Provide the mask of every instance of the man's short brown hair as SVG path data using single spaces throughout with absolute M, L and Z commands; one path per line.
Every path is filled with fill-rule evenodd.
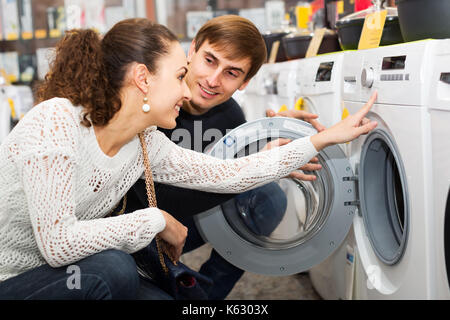
M 212 19 L 202 26 L 195 38 L 195 50 L 198 51 L 203 43 L 207 41 L 216 49 L 226 52 L 225 58 L 232 60 L 250 58 L 251 62 L 251 66 L 249 71 L 246 76 L 245 80 L 252 78 L 257 72 L 263 63 L 266 62 L 267 54 L 265 43 L 261 34 L 254 24 L 247 19 L 236 15 L 224 15 Z

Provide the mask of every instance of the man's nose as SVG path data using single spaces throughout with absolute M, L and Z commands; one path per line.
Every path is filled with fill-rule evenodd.
M 220 85 L 220 80 L 221 70 L 218 68 L 208 77 L 206 79 L 208 86 L 210 86 L 212 88 L 216 87 Z

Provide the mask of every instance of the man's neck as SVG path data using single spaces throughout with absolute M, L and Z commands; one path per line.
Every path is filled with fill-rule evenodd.
M 183 104 L 182 109 L 186 112 L 192 115 L 202 115 L 208 112 L 211 108 L 207 109 L 204 109 L 199 107 L 192 102 L 190 101 L 185 101 Z

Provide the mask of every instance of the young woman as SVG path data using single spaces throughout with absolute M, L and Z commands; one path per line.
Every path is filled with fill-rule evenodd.
M 284 146 L 235 160 L 221 160 L 177 146 L 155 128 L 173 128 L 181 104 L 192 96 L 184 80 L 187 70 L 186 56 L 176 38 L 167 28 L 144 19 L 131 19 L 117 23 L 101 40 L 95 32 L 88 30 L 70 30 L 57 46 L 55 61 L 38 93 L 41 100 L 18 124 L 0 147 L 0 299 L 105 299 L 168 298 L 157 288 L 139 278 L 134 261 L 130 255 L 148 245 L 157 234 L 168 243 L 173 254 L 178 260 L 188 231 L 167 212 L 152 207 L 117 217 L 106 217 L 123 196 L 142 174 L 144 169 L 141 144 L 137 136 L 142 131 L 155 181 L 208 191 L 235 193 L 251 189 L 285 176 L 305 164 L 320 150 L 330 144 L 346 142 L 370 131 L 377 125 L 364 118 L 375 98 L 357 114 L 314 136 L 296 140 Z

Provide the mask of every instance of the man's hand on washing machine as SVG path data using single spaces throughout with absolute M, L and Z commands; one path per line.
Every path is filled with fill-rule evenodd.
M 327 128 L 321 124 L 317 119 L 318 115 L 310 113 L 305 111 L 299 110 L 291 110 L 281 111 L 277 113 L 272 110 L 273 109 L 270 109 L 266 110 L 266 116 L 269 117 L 273 117 L 277 116 L 295 118 L 304 121 L 309 122 L 319 133 Z
M 349 116 L 328 129 L 311 136 L 311 143 L 313 144 L 317 151 L 319 151 L 328 146 L 348 142 L 353 140 L 364 134 L 367 134 L 377 126 L 377 122 L 366 118 L 367 115 L 377 98 L 377 92 L 374 92 L 368 102 L 354 114 Z
M 298 171 L 294 171 L 290 173 L 289 177 L 292 178 L 304 181 L 314 181 L 318 178 L 315 174 L 307 174 L 304 172 L 311 172 L 316 171 L 322 169 L 322 165 L 320 163 L 319 165 L 319 160 L 316 156 L 310 160 L 310 162 L 300 168 L 299 169 Z
M 303 166 L 298 169 L 298 171 L 293 171 L 288 177 L 293 178 L 300 180 L 307 181 L 313 181 L 317 179 L 316 175 L 312 174 L 308 174 L 304 173 L 319 170 L 323 167 L 319 164 L 319 160 L 316 156 L 310 160 L 310 162 Z M 267 143 L 261 151 L 266 151 L 272 149 L 272 148 L 281 146 L 291 142 L 293 140 L 284 138 L 278 138 L 280 139 L 273 140 Z

